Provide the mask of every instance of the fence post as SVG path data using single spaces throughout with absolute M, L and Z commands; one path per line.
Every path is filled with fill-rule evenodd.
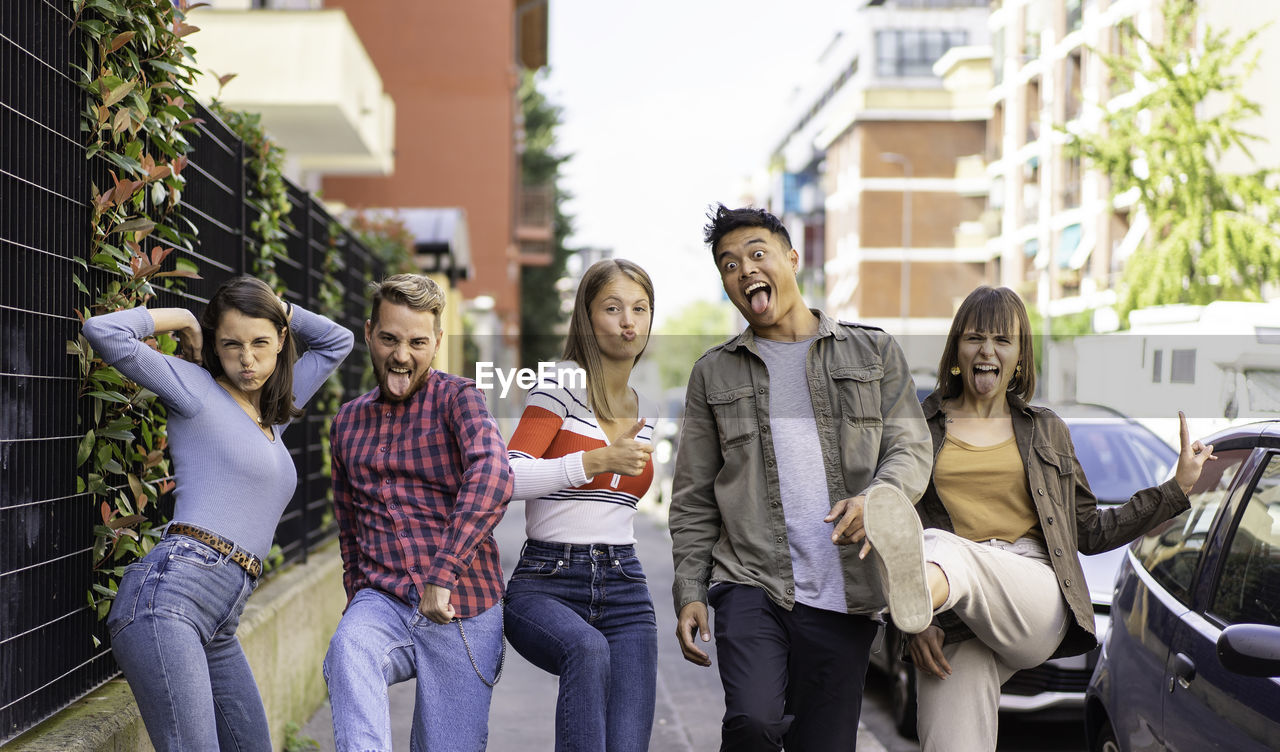
M 240 251 L 238 261 L 237 274 L 248 274 L 247 244 L 248 240 L 248 216 L 246 204 L 247 189 L 246 180 L 246 147 L 243 139 L 236 138 L 236 149 L 240 168 L 237 172 L 239 177 L 237 194 L 240 219 L 239 223 L 240 243 Z

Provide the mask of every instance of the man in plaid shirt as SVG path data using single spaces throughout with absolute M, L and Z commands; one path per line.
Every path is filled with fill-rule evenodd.
M 492 687 L 501 668 L 503 578 L 493 532 L 512 493 L 512 481 L 499 431 L 473 381 L 430 369 L 442 335 L 440 317 L 445 302 L 442 290 L 426 276 L 401 273 L 376 284 L 365 336 L 379 387 L 341 407 L 331 429 L 333 486 L 348 605 L 330 644 L 323 668 L 329 688 L 337 750 L 392 750 L 387 686 L 418 677 L 413 731 L 414 749 L 475 751 L 485 748 Z

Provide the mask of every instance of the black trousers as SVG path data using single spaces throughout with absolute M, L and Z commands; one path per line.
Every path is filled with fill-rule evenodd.
M 722 752 L 775 752 L 785 747 L 788 752 L 850 752 L 855 749 L 865 677 L 878 624 L 868 617 L 833 612 L 796 604 L 790 612 L 774 604 L 761 588 L 730 583 L 715 586 L 708 597 L 715 614 L 714 625 L 718 666 L 725 693 L 726 709 L 722 726 Z

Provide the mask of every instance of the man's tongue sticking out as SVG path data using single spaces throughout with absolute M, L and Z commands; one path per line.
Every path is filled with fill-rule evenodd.
M 754 313 L 761 314 L 766 310 L 770 301 L 770 290 L 767 288 L 761 288 L 751 294 L 750 299 L 751 307 Z
M 387 390 L 397 397 L 403 397 L 408 391 L 411 385 L 412 373 L 408 369 L 389 368 L 386 376 Z

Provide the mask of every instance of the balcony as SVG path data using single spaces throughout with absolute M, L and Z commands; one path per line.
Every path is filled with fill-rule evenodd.
M 192 37 L 203 70 L 217 72 L 201 76 L 195 88 L 196 95 L 206 102 L 216 97 L 232 109 L 261 113 L 264 126 L 287 153 L 297 170 L 326 174 L 387 175 L 393 170 L 395 108 L 363 43 L 342 10 L 219 10 L 206 8 L 191 12 L 189 21 L 202 29 Z M 219 93 L 218 76 L 236 74 Z
M 542 266 L 550 264 L 553 258 L 555 194 L 553 186 L 546 184 L 521 186 L 518 196 L 518 208 L 515 234 L 519 247 L 520 264 L 528 266 Z

